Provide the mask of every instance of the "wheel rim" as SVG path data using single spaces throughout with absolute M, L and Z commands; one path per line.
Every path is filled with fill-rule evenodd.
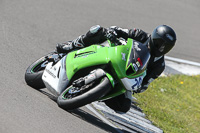
M 62 96 L 63 99 L 71 99 L 78 96 L 83 94 L 90 90 L 92 88 L 96 85 L 98 85 L 94 82 L 90 83 L 89 85 L 85 85 L 81 87 L 75 87 L 73 86 L 69 87 L 69 89 L 64 92 Z
M 31 73 L 35 73 L 41 71 L 43 71 L 46 67 L 47 63 L 48 65 L 49 60 L 55 60 L 53 61 L 57 60 L 58 61 L 60 57 L 59 54 L 55 53 L 51 53 L 53 54 L 48 55 L 42 59 L 41 60 L 41 61 L 36 64 L 36 65 L 32 67 L 31 72 Z
M 45 58 L 44 60 L 35 65 L 31 70 L 31 74 L 32 73 L 38 72 L 44 70 L 48 62 Z
M 81 90 L 80 89 L 82 88 L 79 88 L 71 86 L 66 92 L 64 92 L 63 96 L 62 94 L 63 99 L 71 99 L 79 95 L 80 95 Z

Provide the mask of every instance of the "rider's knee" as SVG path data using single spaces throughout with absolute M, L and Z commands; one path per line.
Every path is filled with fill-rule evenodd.
M 99 25 L 94 25 L 96 26 L 92 26 L 87 33 L 86 36 L 90 37 L 98 35 L 102 35 L 103 34 L 103 30 L 104 28 Z

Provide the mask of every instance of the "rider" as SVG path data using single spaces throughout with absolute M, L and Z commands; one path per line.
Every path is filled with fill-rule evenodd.
M 155 28 L 152 33 L 151 35 L 143 31 L 144 30 L 133 28 L 135 29 L 123 29 L 119 27 L 115 26 L 111 26 L 110 28 L 104 28 L 98 25 L 91 27 L 89 31 L 84 35 L 79 36 L 78 38 L 72 41 L 70 41 L 66 43 L 61 43 L 57 44 L 56 48 L 58 53 L 63 53 L 68 52 L 76 48 L 81 48 L 89 46 L 93 44 L 99 44 L 107 40 L 108 39 L 112 42 L 116 42 L 116 38 L 122 37 L 122 38 L 126 39 L 131 38 L 142 43 L 148 42 L 147 43 L 147 47 L 149 48 L 151 55 L 147 68 L 147 73 L 143 80 L 141 87 L 136 91 L 134 92 L 136 93 L 140 93 L 144 91 L 148 88 L 148 85 L 160 75 L 164 70 L 165 66 L 164 55 L 168 52 L 174 47 L 176 40 L 176 35 L 173 29 L 170 27 L 166 25 L 161 25 Z M 130 108 L 132 96 L 132 93 L 131 93 L 127 91 L 126 93 L 119 96 L 106 101 L 105 102 L 108 106 L 116 111 L 125 112 L 127 112 Z

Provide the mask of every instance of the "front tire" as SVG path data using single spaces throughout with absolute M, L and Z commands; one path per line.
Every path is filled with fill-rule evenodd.
M 70 110 L 75 109 L 79 107 L 83 106 L 99 99 L 109 92 L 111 89 L 111 84 L 108 78 L 106 77 L 104 77 L 102 81 L 97 85 L 94 87 L 90 89 L 84 93 L 74 97 L 68 98 L 65 97 L 69 91 L 70 87 L 68 88 L 58 97 L 57 102 L 58 106 L 66 110 Z

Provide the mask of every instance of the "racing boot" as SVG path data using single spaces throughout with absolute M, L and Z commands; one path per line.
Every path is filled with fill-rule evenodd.
M 132 96 L 132 92 L 127 90 L 125 93 L 110 99 L 104 101 L 105 104 L 116 112 L 122 114 L 123 114 L 129 111 L 131 107 L 132 99 L 133 99 Z
M 67 53 L 77 48 L 79 48 L 79 49 L 84 47 L 85 46 L 82 40 L 83 36 L 79 36 L 78 38 L 72 41 L 71 41 L 64 43 L 58 43 L 56 47 L 57 52 L 60 53 Z

